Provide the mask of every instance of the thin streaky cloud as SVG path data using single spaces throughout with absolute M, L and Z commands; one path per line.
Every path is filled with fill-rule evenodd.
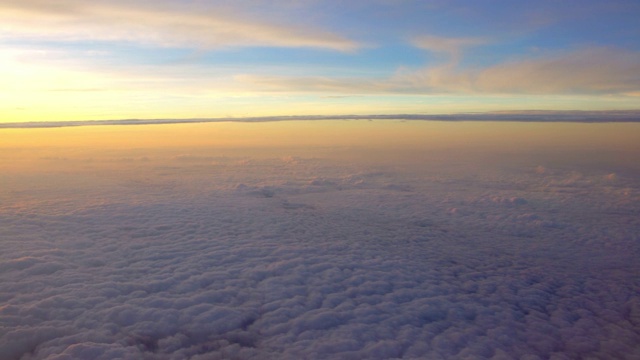
M 298 92 L 319 93 L 331 93 L 354 94 L 365 92 L 368 93 L 377 93 L 389 90 L 389 86 L 384 79 L 358 78 L 340 78 L 321 76 L 313 76 L 305 77 L 265 75 L 242 74 L 234 76 L 234 80 L 239 84 L 243 84 L 249 88 L 259 89 L 259 91 L 272 92 L 289 92 L 294 91 Z
M 457 59 L 465 48 L 475 46 L 486 44 L 488 41 L 482 38 L 467 37 L 463 38 L 444 37 L 429 35 L 420 35 L 422 36 L 417 36 L 411 39 L 411 44 L 416 47 L 433 52 L 446 54 Z
M 455 67 L 450 64 L 416 70 L 405 70 L 397 75 L 395 81 L 402 86 L 406 86 L 406 90 L 425 93 L 451 93 L 518 94 L 617 94 L 632 93 L 640 88 L 640 71 L 640 53 L 619 48 L 595 47 L 503 62 L 489 67 L 472 69 Z
M 256 91 L 281 92 L 364 94 L 491 94 L 571 95 L 614 95 L 635 96 L 640 90 L 640 61 L 640 52 L 608 47 L 593 47 L 502 62 L 491 66 L 470 68 L 459 65 L 459 46 L 445 43 L 432 48 L 439 48 L 441 52 L 452 56 L 442 64 L 415 69 L 401 66 L 394 74 L 385 78 L 305 77 L 245 74 L 234 76 L 239 85 L 248 85 Z
M 29 0 L 18 2 L 0 1 L 0 18 L 6 37 L 74 41 L 87 40 L 122 41 L 161 46 L 213 49 L 223 47 L 248 46 L 302 47 L 321 48 L 342 51 L 352 51 L 360 47 L 357 42 L 330 31 L 305 26 L 284 24 L 257 19 L 242 15 L 227 8 L 217 8 L 209 6 L 178 7 L 140 2 L 121 3 L 117 2 L 95 2 L 88 6 L 82 2 L 66 0 L 53 4 L 35 0 Z
M 640 53 L 618 48 L 598 47 L 577 50 L 544 57 L 509 62 L 485 69 L 478 74 L 475 84 L 479 90 L 492 92 L 557 93 L 601 93 L 606 94 L 630 92 L 640 90 Z

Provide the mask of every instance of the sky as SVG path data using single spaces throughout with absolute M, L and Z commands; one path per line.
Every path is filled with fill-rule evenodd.
M 0 122 L 175 118 L 365 114 L 446 114 L 468 112 L 539 110 L 637 110 L 640 97 L 640 4 L 635 0 L 605 1 L 428 1 L 396 0 L 348 1 L 285 0 L 263 1 L 231 1 L 61 0 L 54 3 L 43 0 L 0 0 Z

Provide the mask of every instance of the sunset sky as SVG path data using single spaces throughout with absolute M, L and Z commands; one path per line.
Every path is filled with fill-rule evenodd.
M 429 114 L 513 110 L 614 110 L 637 109 L 640 97 L 640 2 L 634 0 L 606 1 L 433 1 L 389 0 L 356 1 L 278 0 L 271 1 L 71 0 L 0 0 L 0 122 L 88 120 L 134 118 L 172 118 L 336 114 Z
M 222 359 L 330 360 L 335 359 L 640 359 L 640 0 L 0 0 L 0 360 Z

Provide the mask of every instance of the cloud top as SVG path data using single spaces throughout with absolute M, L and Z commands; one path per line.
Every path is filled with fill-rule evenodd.
M 636 151 L 594 153 L 593 143 L 585 142 L 569 155 L 555 146 L 567 140 L 549 127 L 549 157 L 536 157 L 519 143 L 496 148 L 488 154 L 464 142 L 460 156 L 438 151 L 430 138 L 439 133 L 416 127 L 420 147 L 406 146 L 406 138 L 385 132 L 391 139 L 377 152 L 355 146 L 336 147 L 333 136 L 311 147 L 218 149 L 215 139 L 204 145 L 167 146 L 166 139 L 177 134 L 170 129 L 144 137 L 158 137 L 158 146 L 140 146 L 140 136 L 124 147 L 115 147 L 116 137 L 83 129 L 72 130 L 73 138 L 109 138 L 86 147 L 74 141 L 45 146 L 23 131 L 25 141 L 0 154 L 3 184 L 0 188 L 0 300 L 0 353 L 5 360 L 138 359 L 507 359 L 600 358 L 637 359 L 640 355 L 640 298 L 638 294 L 640 189 Z M 299 123 L 299 137 L 316 137 L 315 131 Z M 504 143 L 486 132 L 469 133 Z M 371 125 L 342 123 L 342 129 Z

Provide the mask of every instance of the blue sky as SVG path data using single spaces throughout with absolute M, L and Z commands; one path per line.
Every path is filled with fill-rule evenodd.
M 367 1 L 166 1 L 87 1 L 0 0 L 0 74 L 7 84 L 0 91 L 2 122 L 94 119 L 334 114 L 441 113 L 512 110 L 598 110 L 637 109 L 640 98 L 640 3 L 636 1 L 418 1 L 387 0 Z

